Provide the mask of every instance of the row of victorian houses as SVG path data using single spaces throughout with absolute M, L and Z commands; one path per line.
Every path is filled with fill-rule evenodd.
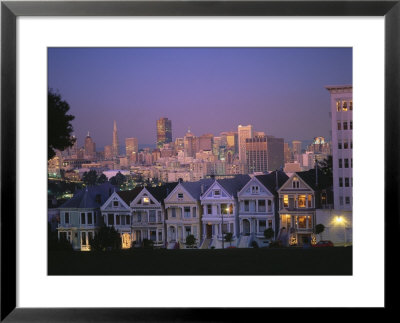
M 178 248 L 185 248 L 186 236 L 193 235 L 196 239 L 196 248 L 222 248 L 230 245 L 241 248 L 249 247 L 256 242 L 260 247 L 267 244 L 264 233 L 268 227 L 274 230 L 273 240 L 281 240 L 283 244 L 294 244 L 301 245 L 307 242 L 315 242 L 316 209 L 328 208 L 332 200 L 331 185 L 321 171 L 311 170 L 310 171 L 293 173 L 290 177 L 280 170 L 262 175 L 238 175 L 234 177 L 221 179 L 209 178 L 194 182 L 186 182 L 168 183 L 162 186 L 152 187 L 138 187 L 129 191 L 117 191 L 109 182 L 98 186 L 90 186 L 80 191 L 60 207 L 60 222 L 57 229 L 59 237 L 63 236 L 71 242 L 75 250 L 90 250 L 89 239 L 95 235 L 100 225 L 113 226 L 121 235 L 123 248 L 129 248 L 135 245 L 140 245 L 144 239 L 152 240 L 155 247 Z M 232 242 L 223 242 L 226 232 L 232 232 Z

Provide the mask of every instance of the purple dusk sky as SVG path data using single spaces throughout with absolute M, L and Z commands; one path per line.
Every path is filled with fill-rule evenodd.
M 296 140 L 310 140 L 317 136 L 324 136 L 330 140 L 329 94 L 324 85 L 352 84 L 352 48 L 48 48 L 48 86 L 59 92 L 71 107 L 70 113 L 76 117 L 72 124 L 80 147 L 88 131 L 99 149 L 112 143 L 113 120 L 117 122 L 119 142 L 122 147 L 126 137 L 137 137 L 140 144 L 154 144 L 156 140 L 156 120 L 163 116 L 172 120 L 172 138 L 183 137 L 189 127 L 195 135 L 210 133 L 217 135 L 223 131 L 237 131 L 237 126 L 252 124 L 256 131 L 263 131 L 267 134 L 283 138 L 287 141 Z

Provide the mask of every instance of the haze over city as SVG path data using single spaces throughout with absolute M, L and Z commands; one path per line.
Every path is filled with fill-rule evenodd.
M 208 133 L 218 135 L 222 131 L 237 131 L 237 126 L 251 124 L 259 131 L 288 140 L 310 140 L 317 136 L 330 137 L 330 108 L 329 93 L 323 86 L 337 84 L 352 84 L 352 48 L 48 48 L 48 87 L 59 92 L 70 105 L 70 113 L 76 117 L 72 124 L 80 147 L 89 130 L 99 149 L 112 143 L 113 120 L 117 120 L 120 142 L 129 137 L 137 137 L 139 144 L 156 144 L 156 120 L 163 116 L 172 121 L 172 140 L 184 136 L 189 128 L 197 136 Z

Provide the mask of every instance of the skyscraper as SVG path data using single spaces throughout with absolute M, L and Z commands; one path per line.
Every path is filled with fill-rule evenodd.
M 96 147 L 94 142 L 90 136 L 89 131 L 85 139 L 84 146 L 84 158 L 89 159 L 95 158 L 96 156 Z
M 239 148 L 238 146 L 239 152 L 239 162 L 243 164 L 247 163 L 246 162 L 246 139 L 254 137 L 253 136 L 253 126 L 251 125 L 245 126 L 239 125 L 238 128 L 238 140 Z
M 256 137 L 246 139 L 246 162 L 248 169 L 248 173 L 259 172 L 266 172 L 268 167 L 267 160 L 267 136 L 254 136 Z
M 353 104 L 352 99 L 352 85 L 344 85 L 340 86 L 326 86 L 325 88 L 330 92 L 331 104 L 332 150 L 333 174 L 334 204 L 334 209 L 351 210 L 353 201 L 352 194 L 353 179 L 352 174 L 353 163 L 352 154 L 353 145 L 352 142 L 352 130 L 353 126 L 352 117 Z
M 267 138 L 267 157 L 268 171 L 274 171 L 276 170 L 284 167 L 284 139 L 282 138 L 277 138 L 273 136 L 266 136 Z
M 167 120 L 169 119 L 164 117 L 157 120 L 157 147 L 160 148 L 164 145 L 163 144 L 172 142 L 172 124 L 171 120 Z
M 112 147 L 113 151 L 113 157 L 117 157 L 119 154 L 119 143 L 118 139 L 117 128 L 116 122 L 114 119 L 113 137 Z
M 130 159 L 131 159 L 132 155 L 132 153 L 138 153 L 138 142 L 137 138 L 127 138 L 125 139 L 126 157 Z

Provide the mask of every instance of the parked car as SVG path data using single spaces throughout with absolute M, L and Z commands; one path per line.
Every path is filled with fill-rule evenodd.
M 333 241 L 326 240 L 323 240 L 319 241 L 316 245 L 315 243 L 314 247 L 332 247 L 334 246 L 332 242 Z

